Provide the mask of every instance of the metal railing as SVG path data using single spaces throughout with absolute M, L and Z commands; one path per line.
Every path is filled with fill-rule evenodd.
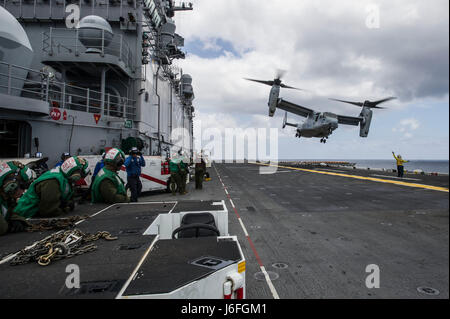
M 41 100 L 48 102 L 50 107 L 55 107 L 72 110 L 94 113 L 100 113 L 104 115 L 133 119 L 135 118 L 136 110 L 136 101 L 115 94 L 105 93 L 102 100 L 102 92 L 57 81 L 46 73 L 3 62 L 0 61 L 0 93 Z M 26 76 L 17 75 L 26 71 Z
M 103 57 L 106 55 L 111 55 L 116 57 L 125 64 L 125 67 L 133 70 L 135 63 L 131 50 L 121 34 L 113 37 L 110 43 L 108 43 L 105 32 L 103 29 L 100 37 L 84 37 L 84 39 L 97 42 L 97 45 L 90 45 L 89 48 L 85 47 L 80 41 L 80 33 L 79 29 L 55 28 L 50 27 L 48 31 L 43 32 L 42 41 L 42 50 L 50 56 L 67 55 L 72 55 L 77 57 L 85 53 L 87 49 L 94 49 Z
M 108 20 L 110 18 L 117 18 L 132 9 L 136 10 L 141 4 L 136 0 L 113 0 L 85 1 L 79 0 L 75 1 L 59 0 L 0 0 L 0 5 L 9 10 L 12 14 L 18 18 L 29 19 L 47 19 L 51 18 L 56 19 L 61 19 L 66 17 L 66 6 L 73 3 L 78 5 L 82 12 L 89 12 L 92 14 L 103 16 Z M 120 9 L 116 10 L 117 6 Z

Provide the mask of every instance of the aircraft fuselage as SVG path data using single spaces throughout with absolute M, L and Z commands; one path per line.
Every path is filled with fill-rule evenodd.
M 316 113 L 310 115 L 303 124 L 298 125 L 297 130 L 297 137 L 302 137 L 311 138 L 315 137 L 320 138 L 325 138 L 332 134 L 333 131 L 338 128 L 338 119 L 325 115 L 321 113 Z

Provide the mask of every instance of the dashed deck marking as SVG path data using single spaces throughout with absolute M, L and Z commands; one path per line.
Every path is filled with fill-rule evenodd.
M 268 274 L 254 245 L 242 220 L 242 219 L 238 213 L 233 201 L 227 191 L 227 188 L 223 183 L 215 165 L 214 164 L 214 168 L 218 177 L 222 184 L 225 192 L 226 192 L 227 196 L 240 224 L 245 236 L 246 237 L 253 252 L 257 261 L 261 271 L 264 275 L 265 279 L 274 299 L 280 299 L 280 298 Z
M 271 164 L 267 164 L 252 162 L 247 163 L 252 164 L 266 166 L 271 166 L 275 167 L 295 170 L 307 172 L 336 176 L 345 177 L 362 180 L 365 180 L 377 182 L 386 183 L 404 186 L 411 187 L 420 188 L 444 192 L 449 192 L 448 188 L 434 186 L 414 183 L 410 183 L 393 180 L 387 180 L 379 178 L 367 177 L 356 175 L 352 175 L 339 173 L 335 173 L 322 171 L 307 169 L 298 168 L 294 167 L 283 166 Z

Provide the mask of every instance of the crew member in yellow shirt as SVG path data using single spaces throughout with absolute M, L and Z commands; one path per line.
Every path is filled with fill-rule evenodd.
M 400 154 L 396 156 L 394 152 L 392 152 L 393 155 L 397 162 L 397 167 L 398 177 L 403 178 L 404 171 L 404 167 L 403 164 L 408 162 L 410 161 L 404 160 L 403 160 L 401 155 Z

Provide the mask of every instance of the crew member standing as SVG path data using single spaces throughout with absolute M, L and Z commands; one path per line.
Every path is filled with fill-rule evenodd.
M 188 163 L 187 165 L 188 160 L 183 156 L 178 164 L 179 168 L 180 179 L 180 188 L 179 192 L 182 196 L 183 195 L 187 194 L 186 188 L 187 180 L 187 176 L 189 172 L 188 169 Z
M 173 195 L 175 196 L 177 191 L 181 191 L 181 176 L 179 170 L 179 165 L 178 165 L 180 160 L 177 157 L 175 153 L 170 160 L 169 163 L 169 169 L 171 174 L 170 183 L 170 189 Z
M 142 190 L 142 184 L 140 180 L 141 168 L 146 166 L 145 161 L 142 155 L 139 150 L 135 147 L 133 147 L 130 152 L 131 155 L 125 160 L 124 166 L 126 167 L 127 177 L 127 183 L 130 188 L 131 192 L 131 202 L 137 202 Z
M 392 152 L 393 155 L 396 160 L 397 164 L 397 167 L 398 177 L 402 178 L 404 174 L 404 168 L 403 164 L 408 162 L 410 161 L 404 160 L 403 160 L 401 155 L 400 154 L 396 156 L 394 152 Z
M 198 189 L 202 189 L 202 185 L 204 176 L 206 169 L 206 164 L 203 158 L 203 156 L 200 156 L 200 159 L 197 159 L 195 165 L 195 188 Z

